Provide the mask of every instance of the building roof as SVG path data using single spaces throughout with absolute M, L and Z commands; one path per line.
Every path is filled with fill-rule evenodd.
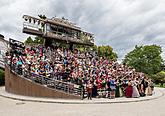
M 29 18 L 37 20 L 42 21 L 45 23 L 49 23 L 59 25 L 63 25 L 61 26 L 67 27 L 72 29 L 81 31 L 81 28 L 77 26 L 75 26 L 75 24 L 65 19 L 61 19 L 61 18 L 54 17 L 51 19 L 48 18 L 44 19 L 34 17 L 27 15 L 23 15 L 23 18 L 27 19 L 31 19 Z

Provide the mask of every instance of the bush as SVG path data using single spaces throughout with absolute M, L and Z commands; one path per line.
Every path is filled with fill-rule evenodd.
M 165 82 L 165 71 L 162 71 L 158 73 L 150 76 L 153 80 L 155 82 L 153 83 L 160 84 L 161 84 L 162 87 Z
M 0 86 L 4 85 L 5 83 L 5 78 L 4 71 L 0 69 Z

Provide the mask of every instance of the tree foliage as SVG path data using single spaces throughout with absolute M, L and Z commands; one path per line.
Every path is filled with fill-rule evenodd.
M 107 45 L 108 46 L 98 46 L 98 53 L 100 57 L 104 57 L 108 59 L 111 59 L 116 60 L 117 59 L 117 55 L 114 51 L 113 53 L 113 48 L 111 46 Z
M 44 39 L 42 37 L 36 36 L 34 39 L 34 43 L 39 44 L 43 44 L 44 43 Z
M 162 51 L 160 46 L 154 45 L 148 45 L 144 46 L 135 46 L 135 49 L 127 54 L 125 57 L 124 61 L 122 62 L 134 68 L 138 71 L 148 74 L 154 74 L 158 73 L 161 69 L 161 66 L 163 62 L 161 55 Z
M 118 58 L 116 53 L 114 52 L 112 47 L 110 46 L 96 46 L 98 45 L 90 46 L 78 45 L 74 45 L 75 47 L 76 48 L 82 52 L 91 51 L 96 51 L 94 52 L 98 53 L 99 57 L 103 57 L 109 59 L 110 60 L 111 59 L 116 61 L 117 59 Z
M 25 41 L 24 43 L 26 44 L 33 43 L 33 39 L 29 36 Z
M 158 74 L 151 75 L 151 77 L 154 81 L 156 84 L 162 83 L 161 84 L 162 86 L 164 82 L 165 84 L 165 71 L 161 71 L 161 72 L 156 73 Z
M 42 37 L 36 36 L 34 39 L 34 40 L 30 37 L 27 38 L 24 43 L 27 44 L 44 44 L 44 39 Z

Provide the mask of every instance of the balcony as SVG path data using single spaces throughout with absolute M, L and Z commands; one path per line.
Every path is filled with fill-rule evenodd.
M 25 33 L 35 35 L 43 35 L 43 33 L 42 29 L 40 25 L 32 24 L 33 23 L 24 22 L 23 25 L 23 33 Z

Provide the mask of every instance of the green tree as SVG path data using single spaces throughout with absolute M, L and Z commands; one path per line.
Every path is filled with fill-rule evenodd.
M 98 51 L 98 46 L 96 45 L 94 45 L 91 47 L 93 51 Z
M 36 36 L 34 39 L 34 40 L 30 37 L 27 38 L 24 43 L 27 44 L 44 44 L 44 39 L 42 37 Z
M 132 67 L 136 69 L 136 70 L 150 75 L 150 74 L 154 74 L 158 73 L 161 69 L 161 66 L 163 62 L 161 55 L 162 51 L 160 46 L 154 45 L 148 45 L 144 46 L 135 46 L 135 49 L 134 50 L 130 52 L 126 55 L 124 60 L 123 63 L 127 64 L 127 65 Z
M 36 36 L 34 39 L 34 43 L 37 44 L 44 44 L 44 39 L 42 37 Z
M 78 45 L 74 45 L 75 47 L 76 48 L 82 52 L 89 51 L 93 51 L 97 52 L 100 57 L 104 57 L 108 59 L 117 60 L 117 55 L 114 51 L 113 53 L 113 50 L 111 46 L 96 46 L 98 45 L 90 46 Z
M 161 84 L 162 87 L 165 82 L 165 71 L 160 71 L 162 72 L 159 72 L 156 74 L 150 76 L 154 81 L 156 84 L 162 83 Z
M 33 39 L 29 36 L 25 41 L 24 43 L 26 44 L 30 44 L 33 43 Z
M 109 59 L 117 60 L 115 59 L 117 59 L 117 55 L 114 51 L 113 53 L 113 48 L 111 46 L 107 45 L 108 46 L 98 46 L 97 50 L 98 48 L 98 52 L 99 56 L 108 58 Z

